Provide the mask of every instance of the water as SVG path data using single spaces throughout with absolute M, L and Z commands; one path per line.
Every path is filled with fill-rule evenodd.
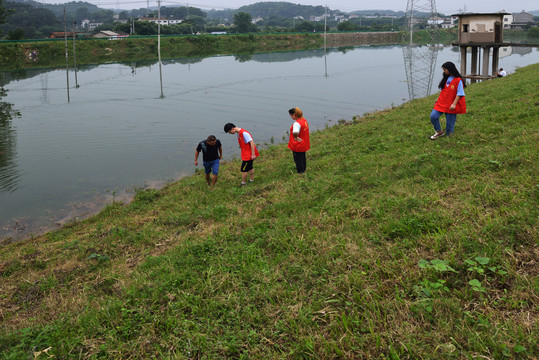
M 224 123 L 230 122 L 250 130 L 257 144 L 281 143 L 290 126 L 289 108 L 297 106 L 302 109 L 313 130 L 320 129 L 341 119 L 350 120 L 354 116 L 382 109 L 433 93 L 442 75 L 440 65 L 446 61 L 460 62 L 458 48 L 444 47 L 434 50 L 424 47 L 403 50 L 401 46 L 379 46 L 335 49 L 301 51 L 241 56 L 219 56 L 203 59 L 181 59 L 165 61 L 162 66 L 164 99 L 161 95 L 158 67 L 157 63 L 110 64 L 81 68 L 77 74 L 79 88 L 75 88 L 74 72 L 70 71 L 70 103 L 67 98 L 65 70 L 29 70 L 3 73 L 0 113 L 0 238 L 29 236 L 57 226 L 75 218 L 84 218 L 96 212 L 108 202 L 127 198 L 138 188 L 159 186 L 194 172 L 194 147 L 212 133 L 222 141 L 225 159 L 239 155 L 236 138 L 223 132 Z M 519 49 L 522 55 L 510 50 L 501 51 L 500 65 L 511 74 L 517 67 L 539 62 L 538 49 Z M 425 132 L 432 131 L 425 113 Z

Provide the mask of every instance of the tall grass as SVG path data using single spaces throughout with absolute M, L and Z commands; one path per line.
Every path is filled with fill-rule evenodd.
M 466 91 L 469 114 L 459 115 L 454 136 L 431 141 L 428 137 L 433 131 L 428 119 L 435 97 L 427 97 L 384 111 L 366 115 L 313 134 L 306 177 L 296 174 L 290 152 L 282 144 L 263 151 L 255 163 L 256 182 L 240 189 L 238 162 L 222 164 L 218 185 L 211 191 L 200 173 L 172 184 L 160 191 L 141 190 L 130 205 L 112 204 L 95 217 L 26 241 L 3 245 L 0 257 L 0 355 L 4 359 L 39 358 L 189 359 L 236 358 L 270 359 L 291 358 L 438 359 L 536 359 L 539 353 L 538 340 L 538 166 L 537 82 L 539 63 L 503 78 L 470 85 Z

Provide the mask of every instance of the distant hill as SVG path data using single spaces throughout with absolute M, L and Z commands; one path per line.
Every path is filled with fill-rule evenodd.
M 349 13 L 350 15 L 367 16 L 379 15 L 382 16 L 395 16 L 400 17 L 405 16 L 406 13 L 403 11 L 383 10 L 360 10 L 358 11 L 354 11 Z
M 65 6 L 67 12 L 76 12 L 80 8 L 86 8 L 89 13 L 97 12 L 103 10 L 96 5 L 87 2 L 81 1 L 74 1 L 63 4 L 55 4 L 43 3 L 32 0 L 9 0 L 10 3 L 16 3 L 23 4 L 31 6 L 35 8 L 41 8 L 49 10 L 55 14 L 56 16 L 63 15 L 63 10 Z
M 212 10 L 208 11 L 208 19 L 231 18 L 235 14 L 239 12 L 245 12 L 250 14 L 254 17 L 258 17 L 269 18 L 273 17 L 280 18 L 287 18 L 289 19 L 300 16 L 307 19 L 312 16 L 320 16 L 324 14 L 326 10 L 325 6 L 316 6 L 295 4 L 288 2 L 259 2 L 254 4 L 243 6 L 237 9 L 217 10 Z M 330 15 L 337 14 L 342 12 L 338 10 L 332 10 L 328 8 L 328 12 Z

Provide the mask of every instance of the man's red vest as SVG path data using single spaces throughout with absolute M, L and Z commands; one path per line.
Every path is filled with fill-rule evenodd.
M 300 141 L 295 141 L 293 134 L 293 123 L 290 129 L 290 136 L 288 146 L 288 148 L 295 152 L 307 152 L 310 148 L 310 144 L 309 129 L 307 121 L 303 118 L 300 119 L 296 120 L 300 125 L 301 127 L 298 137 L 302 139 L 301 143 Z
M 245 143 L 243 135 L 245 133 L 249 134 L 252 138 L 251 134 L 247 131 L 243 129 L 241 129 L 238 133 L 238 140 L 241 151 L 241 157 L 243 161 L 248 161 L 252 160 L 251 157 L 251 147 L 249 143 Z M 257 158 L 259 155 L 258 151 L 255 144 L 255 154 Z
M 466 105 L 465 98 L 463 95 L 458 101 L 454 110 L 451 110 L 450 107 L 454 100 L 457 95 L 457 90 L 459 82 L 463 80 L 461 78 L 455 77 L 447 87 L 447 85 L 442 89 L 437 101 L 436 102 L 434 108 L 436 110 L 444 113 L 461 114 L 466 113 Z

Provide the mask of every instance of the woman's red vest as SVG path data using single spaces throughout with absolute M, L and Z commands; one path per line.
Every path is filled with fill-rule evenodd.
M 251 134 L 247 131 L 243 129 L 241 129 L 238 133 L 238 140 L 241 151 L 241 157 L 243 161 L 248 161 L 252 160 L 251 157 L 251 147 L 249 143 L 245 143 L 243 135 L 245 133 L 249 134 L 252 138 Z M 255 144 L 255 154 L 257 158 L 259 155 L 258 151 Z
M 450 84 L 445 86 L 442 90 L 435 104 L 434 109 L 441 112 L 445 113 L 460 114 L 466 113 L 466 105 L 465 98 L 463 95 L 458 101 L 454 110 L 451 110 L 450 107 L 454 100 L 457 95 L 458 84 L 463 79 L 455 77 Z
M 290 129 L 290 136 L 288 146 L 288 148 L 295 152 L 307 152 L 310 148 L 310 144 L 309 129 L 307 121 L 303 118 L 296 120 L 300 125 L 301 127 L 298 137 L 303 140 L 300 142 L 295 140 L 293 134 L 293 123 Z

